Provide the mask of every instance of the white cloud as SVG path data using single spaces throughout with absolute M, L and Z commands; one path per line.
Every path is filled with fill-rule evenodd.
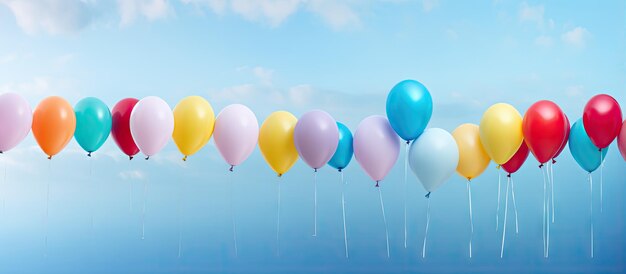
M 565 92 L 568 97 L 573 98 L 579 97 L 583 95 L 584 91 L 584 87 L 581 85 L 573 85 L 575 86 L 571 86 L 567 87 Z
M 561 37 L 561 38 L 566 44 L 571 45 L 578 48 L 584 48 L 586 45 L 587 41 L 590 37 L 591 34 L 585 28 L 581 27 L 577 27 L 573 29 L 564 33 Z
M 536 45 L 544 47 L 550 47 L 553 45 L 553 41 L 552 37 L 545 35 L 541 35 L 536 38 L 534 42 L 535 42 Z
M 167 0 L 118 0 L 118 7 L 121 19 L 120 24 L 123 26 L 127 25 L 135 21 L 139 17 L 144 17 L 151 21 L 167 17 L 173 11 L 169 4 Z
M 345 28 L 357 26 L 361 24 L 359 16 L 350 5 L 348 2 L 329 0 L 313 0 L 309 2 L 308 9 L 322 17 L 327 24 L 332 28 L 336 30 L 340 30 Z
M 261 83 L 262 84 L 267 86 L 271 86 L 273 82 L 273 78 L 274 70 L 268 69 L 263 67 L 257 66 L 252 69 L 253 74 Z
M 6 5 L 11 11 L 15 17 L 17 24 L 26 32 L 30 34 L 34 34 L 42 31 L 53 34 L 57 34 L 72 33 L 80 30 L 90 24 L 94 16 L 92 9 L 95 4 L 91 1 L 81 0 L 83 1 L 73 0 L 0 0 L 0 4 Z
M 521 4 L 521 7 L 519 13 L 519 15 L 520 21 L 525 22 L 531 22 L 535 23 L 539 26 L 542 26 L 544 22 L 544 6 L 542 5 L 532 6 L 525 2 Z
M 433 10 L 434 8 L 438 6 L 439 2 L 439 0 L 423 0 L 422 3 L 422 7 L 424 11 L 425 12 L 429 12 Z
M 145 178 L 145 174 L 141 171 L 137 170 L 129 170 L 127 171 L 123 171 L 119 173 L 119 177 L 123 179 L 124 180 L 141 180 Z

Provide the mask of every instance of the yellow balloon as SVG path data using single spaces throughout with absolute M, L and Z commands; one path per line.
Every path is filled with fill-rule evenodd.
M 297 117 L 286 111 L 275 111 L 263 123 L 259 132 L 259 147 L 265 160 L 272 169 L 280 176 L 288 171 L 295 163 L 298 159 L 298 155 L 294 141 L 294 131 L 297 121 Z
M 483 115 L 481 120 L 479 129 L 481 142 L 487 153 L 499 166 L 505 163 L 517 152 L 523 141 L 522 126 L 522 117 L 518 111 L 511 105 L 503 103 L 491 105 Z
M 213 109 L 209 103 L 203 97 L 197 96 L 188 96 L 180 101 L 173 110 L 174 120 L 174 129 L 172 137 L 180 152 L 185 156 L 182 160 L 186 160 L 187 156 L 192 155 L 202 148 L 209 140 L 212 135 L 215 121 L 215 117 Z
M 481 143 L 478 125 L 467 123 L 461 125 L 454 130 L 452 134 L 459 148 L 459 161 L 456 170 L 461 176 L 470 180 L 479 176 L 486 169 L 491 159 L 484 149 Z

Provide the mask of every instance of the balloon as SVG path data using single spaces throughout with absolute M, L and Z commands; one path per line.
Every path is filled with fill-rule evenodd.
M 139 100 L 134 98 L 127 98 L 118 102 L 112 109 L 112 120 L 111 135 L 113 139 L 122 152 L 129 156 L 129 160 L 140 151 L 133 139 L 130 129 L 130 119 L 133 108 Z
M 174 128 L 172 137 L 179 150 L 184 156 L 183 160 L 186 160 L 187 157 L 194 154 L 204 146 L 209 140 L 213 133 L 215 120 L 214 111 L 210 104 L 203 98 L 199 96 L 189 96 L 184 98 L 177 104 L 173 110 L 174 122 Z
M 486 169 L 489 164 L 490 160 L 481 143 L 479 133 L 479 129 L 478 125 L 472 124 L 462 124 L 453 131 L 452 135 L 455 140 L 458 147 L 459 161 L 456 170 L 461 176 L 469 180 L 478 177 Z
M 543 164 L 555 157 L 567 135 L 565 128 L 567 124 L 564 114 L 556 104 L 547 100 L 543 100 L 535 103 L 529 108 L 524 116 L 522 129 L 525 141 L 532 153 L 539 162 Z
M 619 132 L 622 121 L 622 114 L 619 103 L 611 96 L 604 94 L 600 94 L 591 98 L 585 106 L 582 120 L 583 120 L 584 129 L 595 146 L 601 149 L 608 147 L 613 140 L 615 139 Z
M 562 114 L 564 115 L 565 123 L 565 137 L 560 147 L 555 156 L 552 157 L 552 162 L 553 164 L 557 162 L 556 161 L 555 158 L 558 157 L 567 145 L 569 137 L 570 131 L 570 126 L 571 128 L 570 122 L 567 116 L 568 115 Z
M 507 173 L 511 174 L 517 172 L 521 167 L 526 160 L 529 154 L 529 150 L 528 147 L 524 141 L 518 150 L 511 159 L 504 164 L 503 163 L 502 167 Z
M 84 150 L 88 152 L 88 156 L 91 156 L 91 153 L 99 149 L 104 144 L 110 133 L 112 125 L 112 119 L 111 114 L 106 104 L 97 98 L 92 97 L 88 97 L 79 101 L 75 106 L 74 110 L 76 117 L 76 129 L 74 133 L 74 137 L 78 143 Z
M 347 167 L 351 160 L 353 155 L 353 137 L 348 127 L 341 123 L 337 122 L 337 126 L 339 131 L 339 139 L 337 148 L 334 154 L 327 164 L 340 171 Z
M 585 170 L 590 173 L 596 170 L 601 164 L 600 157 L 598 148 L 593 143 L 585 130 L 583 120 L 581 119 L 575 122 L 571 129 L 569 139 L 569 148 L 573 157 L 579 165 Z M 604 159 L 609 149 L 601 149 L 602 159 Z
M 409 165 L 422 184 L 426 191 L 432 192 L 444 183 L 455 171 L 459 162 L 459 149 L 453 136 L 445 130 L 438 128 L 429 128 L 420 137 L 411 144 L 409 151 Z
M 297 123 L 297 117 L 286 111 L 276 111 L 269 115 L 260 127 L 258 145 L 265 160 L 272 169 L 277 173 L 279 177 L 285 173 L 294 165 L 298 158 L 298 154 L 294 142 L 294 130 Z
M 357 128 L 354 135 L 353 146 L 355 159 L 370 177 L 377 182 L 376 187 L 379 181 L 383 180 L 396 162 L 399 154 L 400 144 L 398 137 L 391 127 L 387 118 L 377 115 L 372 115 L 361 121 Z
M 433 104 L 431 96 L 428 90 L 420 82 L 413 80 L 404 80 L 393 87 L 388 95 L 386 103 L 386 112 L 390 125 L 400 137 L 407 141 L 413 140 L 419 137 L 426 127 L 432 115 L 433 108 Z
M 338 128 L 334 119 L 326 112 L 319 110 L 314 110 L 304 114 L 298 121 L 294 130 L 294 142 L 297 150 L 301 158 L 311 167 L 317 170 L 326 164 L 334 154 L 338 145 L 339 135 Z
M 621 128 L 620 133 L 618 136 L 618 147 L 622 156 L 626 162 L 626 120 L 625 120 L 622 125 Z
M 490 157 L 496 164 L 501 165 L 507 162 L 517 151 L 523 141 L 522 126 L 522 118 L 518 111 L 511 105 L 503 103 L 491 105 L 483 115 L 481 119 L 479 128 L 480 132 L 480 139 L 485 150 Z
M 32 125 L 32 111 L 27 101 L 21 95 L 14 93 L 5 93 L 0 95 L 0 154 L 13 148 L 21 142 L 29 133 Z
M 167 143 L 173 133 L 174 127 L 174 118 L 171 109 L 165 101 L 158 97 L 153 96 L 149 96 L 142 99 L 136 104 L 131 113 L 130 122 L 130 128 L 133 139 L 143 154 L 147 156 L 146 159 L 160 151 Z
M 74 134 L 76 126 L 76 118 L 72 107 L 67 101 L 60 97 L 56 96 L 44 98 L 35 109 L 33 113 L 33 119 L 32 128 L 33 134 L 39 146 L 50 159 L 64 148 L 69 142 Z
M 254 113 L 246 106 L 239 104 L 233 104 L 224 108 L 218 115 L 215 123 L 214 138 L 215 144 L 223 159 L 232 167 L 239 165 L 248 158 L 253 151 L 257 143 L 259 136 L 259 127 L 257 119 Z

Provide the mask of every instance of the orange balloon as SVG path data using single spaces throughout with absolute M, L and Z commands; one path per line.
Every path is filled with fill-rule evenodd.
M 60 97 L 56 96 L 52 96 L 46 98 L 40 102 L 33 112 L 32 132 L 39 146 L 50 159 L 64 148 L 73 137 L 76 126 L 76 118 L 72 107 L 67 101 Z

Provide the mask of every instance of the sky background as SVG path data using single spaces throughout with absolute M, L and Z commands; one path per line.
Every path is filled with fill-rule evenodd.
M 310 109 L 323 108 L 354 131 L 360 120 L 372 114 L 384 115 L 386 94 L 397 82 L 410 78 L 422 82 L 433 95 L 434 113 L 429 125 L 451 131 L 463 122 L 478 123 L 486 107 L 498 102 L 509 102 L 522 113 L 534 102 L 546 98 L 560 105 L 572 122 L 581 117 L 585 102 L 596 93 L 609 93 L 626 106 L 626 3 L 622 1 L 467 1 L 195 0 L 130 0 L 126 1 L 66 0 L 0 0 L 0 93 L 15 92 L 25 96 L 33 108 L 46 96 L 61 95 L 74 105 L 83 97 L 96 96 L 110 107 L 125 97 L 160 96 L 173 108 L 184 96 L 200 95 L 206 98 L 217 112 L 231 103 L 244 103 L 254 111 L 260 123 L 274 110 L 288 110 L 298 117 Z M 280 272 L 284 273 L 327 272 L 336 273 L 359 272 L 504 272 L 624 272 L 626 259 L 624 183 L 625 163 L 612 143 L 604 168 L 604 211 L 599 213 L 599 172 L 594 173 L 596 257 L 589 259 L 589 187 L 586 173 L 578 167 L 566 148 L 555 167 L 556 222 L 552 227 L 550 259 L 543 259 L 541 232 L 542 178 L 533 155 L 515 176 L 520 232 L 515 237 L 513 219 L 509 217 L 505 257 L 499 259 L 501 233 L 495 231 L 498 174 L 494 164 L 473 181 L 474 258 L 468 259 L 469 221 L 465 180 L 455 175 L 431 196 L 432 216 L 427 258 L 420 257 L 425 221 L 425 191 L 410 172 L 408 190 L 403 186 L 403 153 L 381 187 L 385 201 L 391 246 L 391 258 L 386 258 L 384 229 L 376 187 L 354 160 L 345 171 L 347 182 L 345 190 L 350 258 L 345 259 L 341 221 L 341 185 L 338 173 L 329 167 L 318 172 L 319 236 L 313 239 L 313 172 L 300 160 L 282 179 L 281 256 L 277 258 L 275 236 L 277 178 L 265 164 L 258 149 L 231 177 L 212 141 L 185 163 L 173 142 L 149 161 L 138 159 L 129 162 L 110 139 L 89 159 L 74 140 L 52 161 L 48 161 L 30 134 L 22 144 L 0 157 L 0 168 L 7 170 L 0 183 L 0 271 L 10 273 L 109 273 Z M 238 228 L 239 256 L 234 255 L 231 221 L 231 196 Z M 46 182 L 50 182 L 49 243 L 45 248 Z M 403 200 L 408 196 L 408 248 L 403 247 Z M 141 207 L 146 198 L 145 240 L 141 240 Z M 178 232 L 182 232 L 182 257 L 178 258 Z

